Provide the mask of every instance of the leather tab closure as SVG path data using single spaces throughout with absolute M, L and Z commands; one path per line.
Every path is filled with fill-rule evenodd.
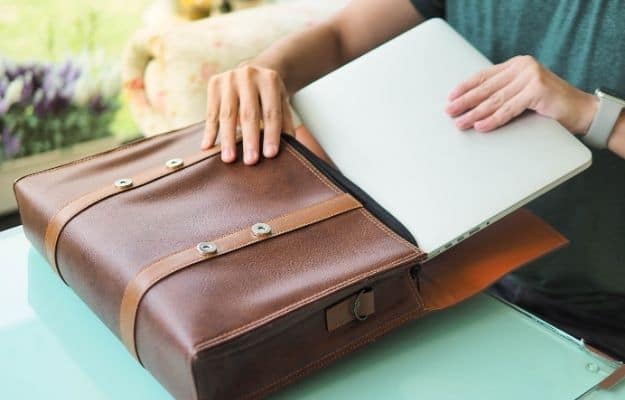
M 270 240 L 283 234 L 323 221 L 352 210 L 362 208 L 361 204 L 353 197 L 345 192 L 330 199 L 267 221 L 261 224 L 271 227 L 270 232 L 262 235 L 254 235 L 251 226 L 247 226 L 237 231 L 211 241 L 200 243 L 205 251 L 200 251 L 199 245 L 195 245 L 179 252 L 167 256 L 141 270 L 127 285 L 123 295 L 120 310 L 120 335 L 123 342 L 134 357 L 140 361 L 137 352 L 135 340 L 135 328 L 137 313 L 141 300 L 150 289 L 160 281 L 177 272 L 203 261 L 229 253 L 265 240 Z M 367 311 L 364 303 L 360 308 L 362 313 Z
M 353 321 L 362 321 L 366 319 L 375 312 L 375 299 L 373 290 L 363 290 L 356 294 L 351 296 L 332 306 L 326 310 L 326 326 L 328 331 L 331 332 Z

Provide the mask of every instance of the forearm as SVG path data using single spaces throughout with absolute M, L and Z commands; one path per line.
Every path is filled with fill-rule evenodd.
M 239 127 L 243 137 L 243 161 L 250 166 L 256 164 L 261 157 L 272 158 L 279 153 L 281 132 L 293 132 L 292 114 L 288 111 L 288 97 L 300 88 L 350 60 L 424 20 L 408 0 L 353 0 L 327 21 L 284 38 L 253 59 L 247 61 L 238 67 L 212 76 L 207 84 L 206 118 L 205 131 L 200 145 L 203 150 L 213 146 L 219 136 L 221 148 L 221 157 L 224 162 L 234 162 L 237 158 L 236 138 Z M 260 133 L 261 121 L 263 127 Z
M 282 78 L 290 95 L 309 83 L 423 21 L 422 15 L 414 9 L 409 0 L 352 0 L 347 6 L 327 21 L 289 36 L 277 42 L 250 62 L 257 65 L 276 70 Z
M 622 158 L 625 158 L 625 112 L 621 112 L 621 115 L 614 128 L 614 130 L 608 142 L 608 149 L 610 150 Z
M 288 93 L 291 94 L 307 84 L 342 65 L 344 61 L 338 35 L 330 23 L 324 22 L 314 27 L 295 33 L 280 40 L 249 62 L 278 72 L 283 80 Z

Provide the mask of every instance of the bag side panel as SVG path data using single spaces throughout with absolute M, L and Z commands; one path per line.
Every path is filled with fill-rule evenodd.
M 204 350 L 197 354 L 193 366 L 199 400 L 220 399 L 259 398 L 332 363 L 341 357 L 376 339 L 388 331 L 417 317 L 423 312 L 423 306 L 410 273 L 405 267 L 389 276 L 377 276 L 376 280 L 343 290 L 335 295 L 276 321 L 272 324 L 219 348 Z M 333 302 L 353 295 L 365 287 L 373 289 L 375 300 L 375 312 L 364 321 L 353 321 L 331 332 L 326 329 L 325 311 Z

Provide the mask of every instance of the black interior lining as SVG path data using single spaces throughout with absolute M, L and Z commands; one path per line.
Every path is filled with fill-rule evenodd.
M 396 218 L 380 205 L 370 196 L 354 183 L 346 177 L 338 170 L 320 158 L 318 157 L 296 139 L 290 135 L 284 134 L 283 139 L 291 145 L 331 181 L 337 186 L 357 199 L 364 207 L 389 228 L 404 239 L 417 246 L 417 242 L 410 232 Z

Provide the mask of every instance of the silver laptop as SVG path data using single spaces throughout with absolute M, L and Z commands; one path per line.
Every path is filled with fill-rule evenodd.
M 461 132 L 444 110 L 449 92 L 458 84 L 491 63 L 441 19 L 432 19 L 401 35 L 300 90 L 293 98 L 294 108 L 340 170 L 403 223 L 416 239 L 421 249 L 433 257 L 580 172 L 591 164 L 590 151 L 558 123 L 533 113 L 528 113 L 492 133 Z

